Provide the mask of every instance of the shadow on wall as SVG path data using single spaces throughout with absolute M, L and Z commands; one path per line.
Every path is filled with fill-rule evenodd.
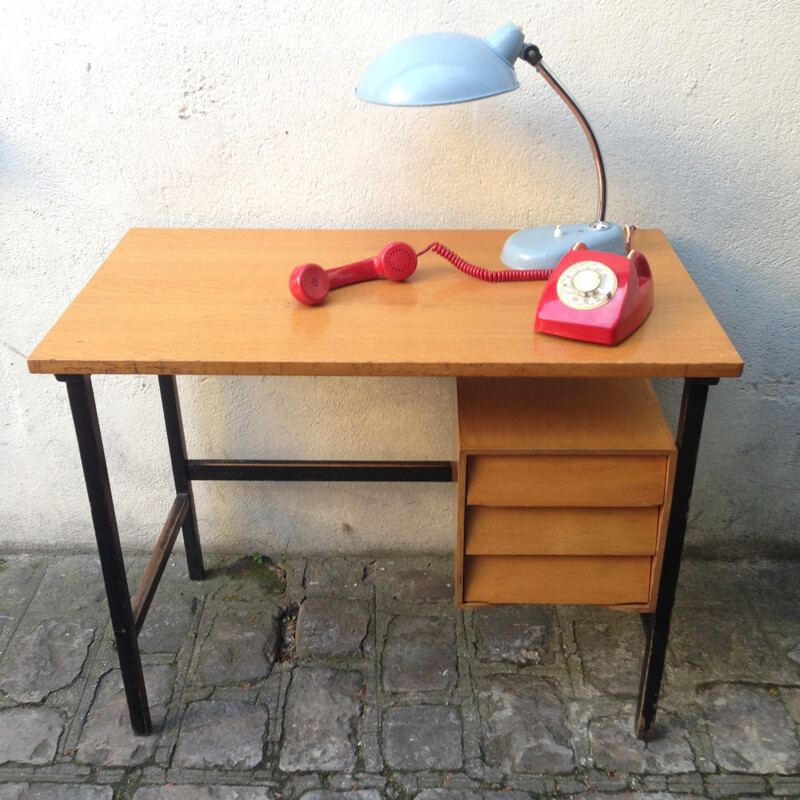
M 448 379 L 410 378 L 259 377 L 228 378 L 206 377 L 179 381 L 190 458 L 333 460 L 450 460 L 451 454 L 452 381 Z M 449 552 L 452 547 L 451 486 L 443 484 L 315 483 L 298 482 L 238 483 L 219 482 L 196 486 L 199 513 L 207 509 L 213 535 L 220 539 L 221 527 L 227 526 L 222 540 L 235 547 L 264 546 L 266 541 L 279 552 L 371 552 L 409 550 L 420 552 Z

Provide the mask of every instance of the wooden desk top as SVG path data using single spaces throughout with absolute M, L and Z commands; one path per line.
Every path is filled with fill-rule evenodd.
M 616 348 L 571 341 L 533 332 L 534 315 L 543 282 L 491 284 L 467 277 L 432 252 L 422 256 L 416 272 L 405 284 L 379 280 L 335 290 L 320 307 L 303 307 L 289 294 L 288 277 L 295 264 L 314 261 L 327 269 L 372 256 L 391 240 L 406 241 L 419 251 L 436 239 L 470 262 L 490 268 L 502 268 L 498 255 L 509 231 L 331 231 L 167 229 L 131 229 L 27 360 L 31 372 L 54 374 L 131 373 L 154 374 L 461 376 L 554 376 L 737 377 L 742 371 L 741 359 L 664 236 L 659 230 L 635 231 L 633 245 L 647 255 L 655 280 L 655 308 L 642 327 Z

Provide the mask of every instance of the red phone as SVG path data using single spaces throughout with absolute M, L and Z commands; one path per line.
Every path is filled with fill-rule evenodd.
M 632 250 L 625 256 L 589 250 L 582 244 L 577 244 L 562 259 L 552 273 L 541 295 L 536 314 L 535 330 L 561 337 L 609 345 L 618 344 L 638 329 L 652 310 L 654 295 L 652 274 L 648 262 L 642 253 Z

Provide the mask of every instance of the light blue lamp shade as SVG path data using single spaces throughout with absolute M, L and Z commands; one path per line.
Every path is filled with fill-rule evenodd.
M 384 105 L 423 106 L 457 103 L 489 97 L 516 89 L 519 85 L 513 66 L 523 47 L 523 34 L 515 25 L 509 24 L 498 29 L 485 38 L 453 33 L 437 33 L 420 35 L 396 43 L 380 54 L 366 70 L 356 89 L 356 95 L 363 100 Z
M 425 34 L 400 41 L 381 53 L 366 70 L 356 89 L 359 99 L 379 104 L 402 106 L 427 106 L 457 103 L 489 97 L 516 89 L 519 85 L 513 64 L 521 56 L 524 45 L 524 35 L 514 24 L 507 24 L 484 38 L 452 33 Z M 512 235 L 506 242 L 501 255 L 503 263 L 515 269 L 552 269 L 576 242 L 582 242 L 590 248 L 625 254 L 624 232 L 621 226 L 604 222 L 605 188 L 604 170 L 594 134 L 580 111 L 564 89 L 540 61 L 530 61 L 526 55 L 524 59 L 542 73 L 581 123 L 592 146 L 598 173 L 599 205 L 597 221 L 591 224 L 527 228 Z

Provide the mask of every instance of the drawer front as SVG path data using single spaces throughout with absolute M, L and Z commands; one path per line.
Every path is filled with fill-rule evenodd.
M 654 555 L 658 530 L 659 512 L 658 507 L 630 508 L 515 508 L 480 506 L 466 508 L 464 543 L 466 555 Z
M 474 455 L 467 458 L 467 488 L 466 501 L 468 505 L 505 506 L 544 506 L 637 507 L 658 506 L 663 502 L 665 493 L 667 457 L 659 455 Z
M 552 556 L 467 556 L 464 560 L 463 603 L 509 604 L 516 603 L 547 604 L 596 604 L 600 605 L 645 604 L 649 599 L 652 558 L 639 556 L 608 557 Z

